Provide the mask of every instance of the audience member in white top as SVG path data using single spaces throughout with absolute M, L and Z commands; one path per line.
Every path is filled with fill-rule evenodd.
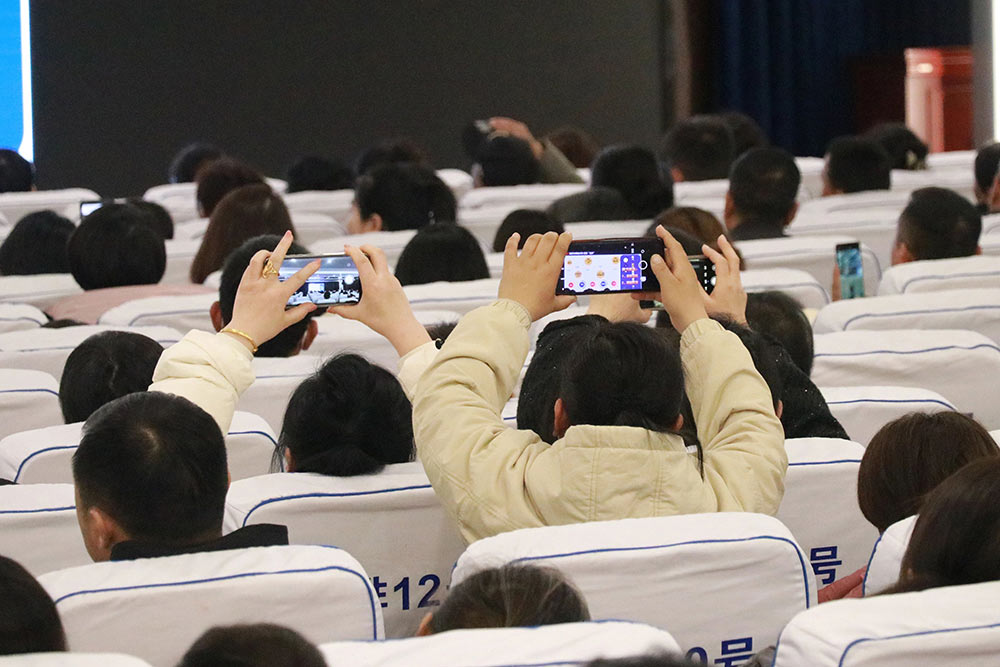
M 865 137 L 845 136 L 833 139 L 827 149 L 822 174 L 823 188 L 822 195 L 826 196 L 876 190 L 889 190 L 891 183 L 890 157 L 883 147 L 873 140 Z

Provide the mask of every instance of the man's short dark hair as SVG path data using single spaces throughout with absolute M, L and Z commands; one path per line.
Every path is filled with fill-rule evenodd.
M 127 203 L 137 207 L 149 214 L 144 218 L 144 222 L 166 240 L 170 240 L 174 238 L 174 222 L 172 217 L 168 210 L 160 204 L 137 197 L 131 197 L 127 199 Z
M 973 204 L 954 191 L 938 187 L 927 187 L 914 191 L 908 204 L 901 214 L 898 222 L 897 241 L 903 243 L 914 258 L 920 260 L 951 258 L 972 256 L 977 252 L 982 225 L 981 216 Z
M 870 139 L 862 137 L 845 136 L 836 138 L 831 141 L 827 150 L 828 160 L 827 172 L 830 183 L 833 187 L 845 193 L 850 193 L 873 190 L 886 190 L 890 189 L 891 168 L 889 155 L 881 145 Z
M 744 222 L 749 220 L 783 225 L 795 204 L 802 177 L 792 155 L 783 149 L 773 148 L 759 148 L 750 150 L 738 159 L 732 166 L 729 191 L 734 205 Z
M 210 628 L 186 652 L 177 667 L 326 667 L 326 662 L 318 649 L 297 632 L 286 627 L 265 623 Z
M 222 270 L 219 291 L 219 302 L 223 322 L 227 324 L 232 318 L 236 295 L 242 277 L 254 254 L 261 250 L 272 250 L 282 238 L 276 235 L 261 235 L 248 240 L 242 244 L 227 257 Z M 288 357 L 294 354 L 305 334 L 310 320 L 314 317 L 325 313 L 325 309 L 318 309 L 307 315 L 302 321 L 288 327 L 270 340 L 260 344 L 255 357 Z M 308 254 L 308 249 L 293 241 L 287 254 Z
M 734 141 L 734 156 L 738 157 L 750 149 L 770 146 L 770 142 L 766 134 L 758 123 L 750 115 L 737 111 L 726 111 L 716 115 L 728 125 L 733 133 Z
M 727 178 L 735 155 L 735 142 L 731 128 L 721 118 L 710 116 L 695 116 L 678 123 L 667 133 L 661 145 L 659 157 L 669 168 L 678 168 L 683 174 L 685 180 L 692 181 L 723 179 Z
M 131 204 L 108 204 L 87 215 L 70 237 L 67 247 L 70 269 L 77 283 L 85 290 L 122 286 L 156 284 L 162 279 L 166 264 L 165 240 L 154 229 L 155 222 L 149 220 L 151 214 Z
M 508 214 L 501 223 L 495 235 L 492 248 L 494 252 L 503 252 L 510 236 L 515 232 L 520 234 L 519 248 L 523 248 L 524 243 L 531 234 L 542 234 L 552 231 L 562 234 L 565 230 L 564 225 L 546 212 L 533 209 L 517 209 Z
M 224 153 L 221 149 L 213 145 L 205 143 L 192 143 L 183 147 L 173 158 L 168 169 L 168 183 L 177 183 L 193 182 L 199 168 L 208 163 L 223 157 Z
M 989 193 L 997 173 L 1000 168 L 1000 142 L 992 142 L 981 147 L 978 151 L 975 159 L 974 168 L 975 179 L 980 190 L 984 195 Z
M 430 167 L 429 159 L 425 150 L 413 140 L 406 138 L 395 138 L 385 140 L 367 148 L 358 156 L 355 166 L 355 172 L 359 177 L 382 165 L 390 164 L 412 163 Z
M 479 147 L 476 154 L 476 163 L 481 167 L 483 186 L 507 186 L 537 183 L 539 179 L 539 164 L 529 144 L 522 139 L 508 135 L 494 134 L 489 137 Z
M 355 189 L 355 199 L 361 218 L 366 220 L 376 213 L 381 217 L 384 231 L 395 231 L 407 229 L 418 229 L 433 222 L 455 222 L 457 215 L 457 205 L 454 194 L 448 186 L 428 167 L 410 163 L 391 163 L 376 167 L 358 178 Z
M 801 306 L 794 298 L 777 290 L 747 294 L 746 318 L 751 329 L 769 336 L 779 342 L 785 349 L 797 367 L 806 375 L 810 375 L 814 357 L 814 341 L 812 327 Z
M 96 411 L 85 423 L 80 443 L 73 457 L 73 477 L 83 508 L 97 507 L 116 521 L 131 539 L 166 545 L 188 545 L 217 537 L 221 532 L 228 483 L 227 458 L 223 435 L 213 418 L 198 406 L 184 398 L 159 392 L 133 393 L 115 400 Z
M 227 194 L 238 188 L 248 185 L 265 184 L 265 180 L 262 175 L 247 164 L 231 158 L 221 158 L 205 164 L 196 171 L 195 180 L 197 184 L 196 197 L 201 213 L 206 217 L 210 217 L 215 208 Z
M 0 149 L 0 193 L 7 192 L 26 192 L 31 190 L 34 184 L 35 174 L 33 165 L 15 151 L 8 149 Z
M 31 212 L 20 219 L 0 246 L 0 275 L 31 275 L 53 273 L 69 273 L 69 264 L 67 250 L 68 240 L 76 228 L 71 221 L 50 210 Z
M 345 189 L 353 189 L 355 180 L 354 172 L 346 163 L 338 159 L 333 159 L 316 156 L 305 156 L 296 161 L 288 170 L 286 175 L 287 187 L 286 193 L 293 193 L 303 191 L 331 191 Z

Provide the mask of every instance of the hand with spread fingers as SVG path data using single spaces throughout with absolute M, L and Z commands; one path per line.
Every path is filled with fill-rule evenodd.
M 694 321 L 708 317 L 705 297 L 707 296 L 683 248 L 677 240 L 660 225 L 656 230 L 657 236 L 663 241 L 665 249 L 664 256 L 655 255 L 651 258 L 650 265 L 660 284 L 660 293 L 658 297 L 670 317 L 673 326 L 680 334 Z M 658 298 L 655 294 L 638 293 L 632 298 Z
M 549 232 L 543 235 L 535 234 L 527 238 L 519 255 L 518 250 L 520 235 L 516 233 L 509 238 L 505 247 L 503 271 L 498 291 L 498 298 L 514 300 L 524 306 L 533 321 L 553 312 L 564 309 L 575 302 L 575 297 L 555 294 L 559 277 L 572 237 L 569 233 Z
M 739 257 L 730 242 L 721 234 L 718 243 L 721 253 L 706 245 L 702 246 L 702 252 L 715 264 L 716 282 L 712 294 L 702 292 L 706 310 L 710 316 L 721 315 L 745 326 L 746 322 L 747 295 L 742 285 L 739 267 Z

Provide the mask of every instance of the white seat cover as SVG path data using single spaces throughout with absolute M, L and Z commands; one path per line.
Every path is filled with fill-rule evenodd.
M 898 216 L 899 212 L 907 205 L 910 195 L 909 191 L 877 190 L 870 190 L 856 193 L 840 194 L 814 198 L 801 203 L 792 224 L 798 224 L 800 220 L 819 222 L 825 217 L 833 213 L 854 212 L 863 211 L 869 213 L 876 209 L 893 212 Z
M 678 653 L 680 649 L 675 640 L 665 631 L 642 624 L 608 621 L 609 622 L 571 623 L 525 628 L 502 628 L 455 630 L 429 636 L 379 642 L 334 642 L 319 647 L 330 667 L 409 667 L 413 665 L 461 665 L 465 667 L 536 667 L 543 665 L 584 665 L 598 658 L 622 658 L 649 653 Z
M 828 602 L 799 615 L 783 630 L 773 667 L 798 667 L 802 665 L 821 667 L 939 667 L 943 665 L 995 665 L 1000 649 L 1000 608 L 996 603 L 1000 593 L 1000 581 L 979 584 L 931 589 L 921 592 Z
M 955 409 L 944 397 L 933 391 L 919 388 L 891 386 L 848 386 L 844 387 L 819 387 L 832 414 L 842 425 L 851 439 L 866 446 L 881 427 L 893 420 L 913 412 L 928 412 L 951 411 Z
M 0 438 L 21 431 L 61 423 L 63 419 L 58 397 L 59 384 L 50 374 L 41 371 L 18 369 L 0 369 L 0 413 L 3 417 L 0 421 Z
M 459 201 L 459 206 L 464 209 L 488 206 L 507 205 L 519 208 L 543 209 L 556 200 L 569 195 L 587 190 L 587 185 L 580 183 L 561 183 L 559 184 L 537 184 L 484 187 L 476 188 L 465 194 Z
M 452 577 L 453 587 L 476 571 L 510 562 L 517 562 L 555 567 L 566 574 L 585 595 L 593 618 L 633 620 L 669 630 L 684 650 L 710 664 L 722 654 L 741 653 L 741 662 L 775 642 L 779 631 L 792 616 L 815 602 L 815 581 L 806 558 L 786 527 L 773 517 L 748 513 L 716 513 L 589 523 L 518 530 L 477 541 L 460 558 Z
M 700 181 L 682 181 L 674 183 L 673 187 L 674 191 L 674 196 L 677 206 L 687 206 L 686 201 L 693 198 L 705 198 L 709 197 L 718 198 L 724 198 L 729 190 L 729 179 L 711 179 Z
M 847 236 L 797 236 L 795 237 L 741 241 L 735 244 L 741 252 L 747 269 L 782 268 L 797 269 L 809 273 L 823 286 L 831 285 L 835 263 L 835 247 L 839 244 L 855 242 L 857 239 Z M 881 277 L 881 268 L 876 255 L 866 246 L 862 245 L 862 259 L 866 294 L 874 294 Z
M 975 178 L 973 169 L 937 168 L 922 170 L 892 170 L 891 177 L 891 189 L 896 191 L 909 193 L 917 189 L 927 187 L 943 187 L 957 192 L 974 204 L 976 200 L 974 192 Z
M 209 221 L 209 218 L 195 218 L 179 222 L 174 225 L 174 236 L 173 240 L 179 241 L 186 240 L 201 240 L 205 235 Z
M 284 195 L 284 202 L 293 215 L 300 212 L 312 212 L 326 215 L 341 223 L 345 223 L 349 215 L 354 197 L 354 189 L 345 189 L 332 191 L 301 191 Z
M 925 388 L 940 394 L 959 411 L 971 414 L 988 428 L 1000 428 L 1000 406 L 992 395 L 996 377 L 1000 377 L 1000 347 L 980 333 L 961 330 L 908 330 L 870 331 L 859 330 L 815 335 L 815 354 L 811 379 L 818 386 L 886 385 Z
M 83 422 L 78 422 L 16 433 L 0 440 L 0 477 L 22 484 L 55 483 L 72 483 L 72 457 L 79 444 Z M 268 473 L 277 439 L 273 431 L 263 419 L 255 415 L 237 411 L 225 439 L 230 476 L 234 480 Z
M 123 651 L 164 667 L 175 665 L 194 640 L 210 627 L 241 623 L 276 622 L 293 629 L 315 644 L 345 639 L 378 639 L 383 636 L 381 610 L 364 569 L 345 551 L 325 546 L 274 546 L 115 562 L 96 563 L 45 574 L 38 580 L 54 600 L 65 627 L 68 644 L 78 651 Z
M 72 484 L 36 484 L 32 485 L 0 485 L 0 555 L 14 559 L 36 576 L 49 571 L 91 563 L 81 536 L 75 509 L 74 488 Z
M 276 434 L 280 432 L 289 397 L 304 379 L 318 370 L 325 360 L 321 357 L 309 354 L 302 354 L 288 358 L 254 358 L 251 365 L 257 380 L 241 395 L 237 409 L 259 415 L 268 423 Z
M 416 234 L 416 230 L 403 230 L 399 231 L 382 231 L 359 234 L 352 234 L 335 238 L 319 240 L 309 246 L 313 254 L 343 253 L 345 243 L 357 247 L 368 244 L 378 247 L 385 253 L 388 263 L 392 268 L 395 264 L 406 245 Z
M 804 308 L 820 309 L 831 301 L 827 292 L 827 288 L 808 273 L 801 270 L 778 268 L 769 269 L 752 269 L 741 272 L 741 280 L 745 290 L 751 292 L 777 291 L 782 292 L 795 299 Z
M 387 637 L 407 637 L 415 633 L 424 614 L 438 606 L 444 598 L 451 570 L 465 546 L 452 519 L 446 514 L 429 483 L 420 463 L 388 465 L 382 473 L 356 477 L 333 477 L 308 473 L 279 473 L 234 482 L 229 490 L 224 528 L 226 532 L 254 523 L 274 523 L 287 526 L 293 544 L 326 544 L 344 548 L 365 564 L 381 602 Z
M 145 191 L 143 198 L 149 201 L 160 203 L 168 199 L 176 197 L 188 197 L 193 200 L 196 196 L 197 186 L 196 182 L 185 182 L 181 183 L 168 183 L 154 186 Z
M 865 596 L 876 595 L 896 583 L 899 578 L 902 560 L 909 543 L 917 517 L 915 515 L 901 520 L 889 526 L 876 542 L 871 553 L 867 571 L 863 583 L 863 592 Z
M 467 193 L 472 190 L 474 185 L 473 178 L 468 172 L 458 169 L 450 168 L 436 170 L 437 176 L 452 190 L 456 200 L 460 199 Z
M 824 159 L 817 157 L 795 157 L 795 161 L 800 171 L 802 179 L 800 190 L 808 194 L 810 198 L 817 198 L 822 196 L 823 187 L 822 174 L 824 166 Z
M 893 266 L 886 270 L 879 286 L 878 295 L 885 295 L 976 288 L 1000 288 L 1000 257 L 985 255 L 969 257 L 909 262 Z
M 35 329 L 47 323 L 48 319 L 42 311 L 30 304 L 6 303 L 0 303 L 0 333 L 24 330 Z
M 995 342 L 1000 342 L 1000 287 L 989 289 L 969 289 L 903 294 L 846 300 L 830 304 L 819 311 L 814 322 L 814 332 L 821 333 L 855 330 L 931 329 L 953 328 L 979 332 Z
M 52 329 L 37 329 L 0 334 L 0 368 L 18 368 L 40 370 L 50 374 L 55 378 L 61 378 L 66 359 L 77 346 L 90 336 L 96 333 L 113 330 L 129 331 L 148 336 L 162 345 L 168 346 L 179 341 L 182 336 L 178 331 L 165 327 L 131 327 L 96 325 L 86 325 Z
M 296 210 L 290 212 L 292 222 L 296 232 L 295 240 L 307 248 L 317 241 L 346 235 L 346 228 L 342 225 L 331 215 L 312 211 Z
M 619 221 L 594 221 L 567 223 L 564 227 L 566 231 L 571 233 L 575 240 L 610 238 L 624 238 L 641 237 L 652 222 L 651 220 L 623 220 Z
M 991 213 L 982 215 L 982 221 L 981 236 L 992 234 L 1000 230 L 1000 213 Z
M 201 239 L 174 239 L 165 241 L 166 253 L 166 263 L 165 272 L 159 284 L 190 284 L 190 269 L 194 259 L 202 243 Z
M 934 171 L 945 169 L 967 170 L 972 173 L 977 152 L 976 150 L 955 150 L 941 152 L 929 153 L 926 159 L 926 163 L 929 170 Z
M 458 223 L 472 234 L 484 248 L 484 252 L 491 250 L 496 233 L 506 216 L 517 208 L 509 206 L 492 206 L 474 209 L 467 209 L 459 211 Z
M 58 652 L 56 653 L 37 653 L 9 656 L 0 656 L 0 664 L 4 667 L 149 667 L 149 663 L 133 656 L 111 653 L 100 653 Z
M 464 314 L 478 307 L 489 304 L 496 300 L 499 283 L 499 279 L 490 278 L 477 280 L 457 282 L 447 282 L 441 281 L 425 284 L 405 286 L 404 290 L 414 311 L 425 310 L 447 310 Z
M 0 302 L 29 304 L 42 309 L 53 304 L 63 298 L 84 292 L 70 273 L 62 274 L 43 274 L 23 276 L 0 276 Z
M 891 208 L 873 208 L 870 209 L 847 210 L 811 215 L 797 215 L 786 231 L 793 237 L 809 236 L 842 235 L 853 237 L 873 251 L 881 266 L 890 266 L 898 222 L 899 211 Z
M 824 586 L 865 566 L 879 533 L 865 518 L 859 508 L 857 496 L 857 474 L 864 448 L 856 442 L 826 438 L 787 439 L 785 444 L 789 462 L 784 495 L 776 517 L 790 530 L 810 561 L 819 586 Z
M 53 190 L 43 190 L 28 192 L 10 192 L 0 193 L 0 211 L 13 225 L 29 213 L 45 210 L 51 210 L 72 220 L 79 220 L 79 206 L 81 202 L 97 200 L 101 197 L 92 190 L 81 188 L 69 188 Z
M 217 292 L 207 292 L 202 294 L 150 297 L 129 301 L 106 311 L 99 317 L 99 324 L 130 327 L 141 326 L 167 326 L 185 332 L 196 329 L 210 332 L 214 331 L 210 315 L 210 307 L 219 298 Z

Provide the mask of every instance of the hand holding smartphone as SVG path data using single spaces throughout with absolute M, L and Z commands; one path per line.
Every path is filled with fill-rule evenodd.
M 279 280 L 283 282 L 309 263 L 317 259 L 321 261 L 320 267 L 288 301 L 286 308 L 290 308 L 303 303 L 313 303 L 321 307 L 336 305 L 358 304 L 362 295 L 362 288 L 358 270 L 353 260 L 348 255 L 341 253 L 320 255 L 290 255 L 285 258 L 279 272 Z
M 865 297 L 862 253 L 858 242 L 845 244 L 837 244 L 836 249 L 836 261 L 840 287 L 840 299 L 849 299 Z

